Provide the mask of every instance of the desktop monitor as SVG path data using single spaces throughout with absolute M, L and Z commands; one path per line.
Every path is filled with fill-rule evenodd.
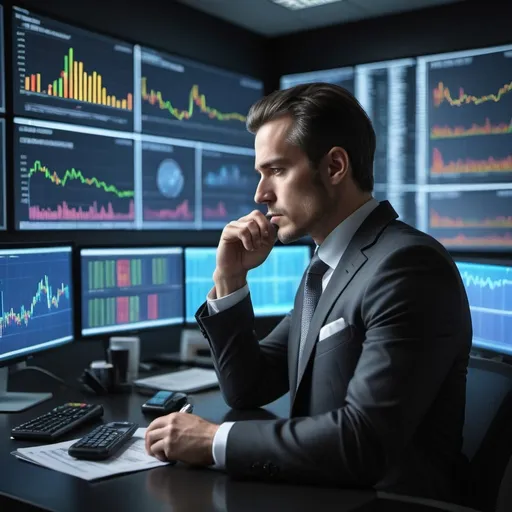
M 73 341 L 74 323 L 72 272 L 72 249 L 71 245 L 39 246 L 23 246 L 7 244 L 0 247 L 0 300 L 2 316 L 0 330 L 0 412 L 21 411 L 52 397 L 52 393 L 19 393 L 7 392 L 8 366 L 25 359 L 37 352 L 51 349 Z
M 3 12 L 3 8 L 0 3 L 0 112 L 5 112 L 5 82 L 4 59 L 4 35 Z
M 178 247 L 139 247 L 135 248 L 89 248 L 80 250 L 81 272 L 81 336 L 88 336 L 125 331 L 136 331 L 183 323 L 184 319 L 183 294 L 183 249 Z
M 303 275 L 311 259 L 311 245 L 291 245 L 274 247 L 266 260 L 261 266 L 249 271 L 247 279 L 254 311 L 256 317 L 279 316 L 287 314 L 293 307 L 295 296 Z M 213 285 L 212 277 L 216 264 L 216 247 L 187 247 L 185 251 L 186 309 L 186 323 L 196 323 L 195 314 L 197 310 L 205 300 Z
M 468 295 L 471 311 L 473 330 L 473 347 L 509 355 L 512 355 L 512 265 L 498 264 L 489 264 L 457 261 L 456 263 L 461 275 Z

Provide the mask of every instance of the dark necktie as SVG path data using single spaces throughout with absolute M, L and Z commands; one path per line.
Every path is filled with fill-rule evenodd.
M 319 300 L 322 293 L 322 278 L 325 273 L 330 267 L 319 258 L 318 251 L 314 254 L 307 271 L 304 287 L 303 307 L 302 311 L 300 340 L 298 362 L 298 366 L 299 372 L 301 367 L 301 359 L 311 320 Z

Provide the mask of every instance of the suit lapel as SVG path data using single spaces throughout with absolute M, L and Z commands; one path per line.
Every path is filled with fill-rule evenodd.
M 397 214 L 388 201 L 384 201 L 371 212 L 354 235 L 333 273 L 325 290 L 322 294 L 312 318 L 305 343 L 296 379 L 289 379 L 294 383 L 299 383 L 293 388 L 293 392 L 297 389 L 303 376 L 317 339 L 319 332 L 335 302 L 367 260 L 366 256 L 362 251 L 374 243 L 379 235 L 389 222 L 397 218 Z M 293 336 L 294 358 L 292 362 L 292 376 L 297 370 L 298 344 L 300 337 L 300 326 L 302 307 L 303 283 L 300 289 L 300 307 L 299 312 L 294 323 L 299 327 L 297 337 Z M 295 400 L 295 393 L 291 398 Z

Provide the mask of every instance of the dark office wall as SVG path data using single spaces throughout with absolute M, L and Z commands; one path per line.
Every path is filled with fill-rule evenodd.
M 268 48 L 275 57 L 272 70 L 274 79 L 270 86 L 274 88 L 279 88 L 279 77 L 284 74 L 318 70 L 384 60 L 480 47 L 512 42 L 510 23 L 512 16 L 512 2 L 498 2 L 494 0 L 483 2 L 467 0 L 443 6 L 324 28 L 277 38 L 267 42 Z

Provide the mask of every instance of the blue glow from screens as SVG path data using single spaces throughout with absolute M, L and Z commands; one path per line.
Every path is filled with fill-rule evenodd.
M 307 246 L 288 246 L 274 248 L 265 262 L 261 266 L 248 272 L 248 281 L 254 312 L 257 317 L 286 315 L 293 307 L 295 295 L 311 257 L 311 248 Z M 216 263 L 216 248 L 185 248 L 186 284 L 186 320 L 190 323 L 195 323 L 195 314 L 197 310 L 205 300 L 213 285 L 212 277 Z
M 67 246 L 63 247 L 19 249 L 0 249 L 0 301 L 2 314 L 0 330 L 0 362 L 28 355 L 67 343 L 73 340 L 73 321 L 72 248 Z
M 168 325 L 183 323 L 184 319 L 183 304 L 183 271 L 182 248 L 168 248 L 81 249 L 82 298 L 82 335 L 86 336 L 120 331 L 148 329 Z
M 485 349 L 512 355 L 512 266 L 458 262 L 457 266 L 460 272 L 468 295 L 471 311 L 473 330 L 473 347 Z

